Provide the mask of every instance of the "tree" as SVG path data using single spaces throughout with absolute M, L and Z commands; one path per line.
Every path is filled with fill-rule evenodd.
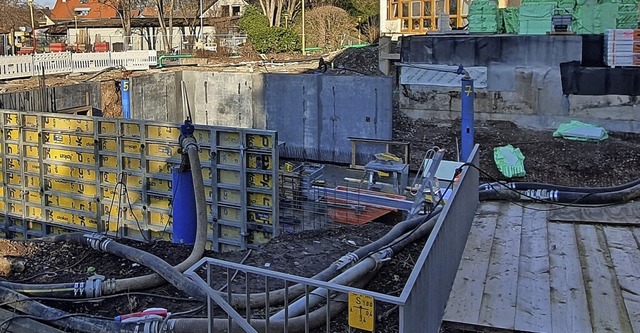
M 20 27 L 31 27 L 30 12 L 28 5 L 24 0 L 0 0 L 0 28 L 5 29 L 10 31 L 14 31 Z
M 283 14 L 286 13 L 291 21 L 294 18 L 301 8 L 302 0 L 259 0 L 260 7 L 263 14 L 267 19 L 269 26 L 274 27 L 272 26 L 278 27 L 282 26 L 284 17 L 283 18 Z
M 308 45 L 313 45 L 331 49 L 336 49 L 344 45 L 343 41 L 345 36 L 350 34 L 354 30 L 355 24 L 353 20 L 345 10 L 334 6 L 322 6 L 317 8 L 310 10 L 306 16 L 306 39 Z
M 128 46 L 131 42 L 131 14 L 132 10 L 133 10 L 141 5 L 141 0 L 98 0 L 99 3 L 109 6 L 115 9 L 121 22 L 123 30 L 124 44 L 125 50 L 128 49 Z
M 238 23 L 239 27 L 247 33 L 249 40 L 256 50 L 263 53 L 276 52 L 288 52 L 300 49 L 298 37 L 294 30 L 287 28 L 274 26 L 270 26 L 269 19 L 264 15 L 255 6 L 248 6 Z

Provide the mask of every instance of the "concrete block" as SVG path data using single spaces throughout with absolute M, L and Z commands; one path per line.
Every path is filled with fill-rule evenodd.
M 617 120 L 624 121 L 640 121 L 640 102 L 637 97 L 633 96 L 612 95 L 604 96 L 577 96 L 571 95 L 569 98 L 569 116 L 582 117 L 593 119 Z
M 516 71 L 515 66 L 511 65 L 497 64 L 491 64 L 488 66 L 487 79 L 487 89 L 491 91 L 515 91 L 515 81 Z

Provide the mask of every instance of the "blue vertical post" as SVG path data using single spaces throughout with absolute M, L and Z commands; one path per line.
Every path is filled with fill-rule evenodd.
M 474 145 L 474 80 L 467 74 L 465 74 L 462 79 L 461 110 L 461 161 L 466 162 L 472 152 Z
M 121 90 L 122 110 L 122 117 L 125 119 L 131 119 L 130 94 L 130 84 L 129 79 L 123 79 L 120 86 Z
M 172 209 L 173 226 L 172 235 L 172 243 L 187 244 L 193 244 L 195 241 L 197 225 L 197 218 L 195 198 L 192 175 L 190 170 L 180 170 L 180 168 L 174 168 L 172 178 L 172 192 L 173 196 Z

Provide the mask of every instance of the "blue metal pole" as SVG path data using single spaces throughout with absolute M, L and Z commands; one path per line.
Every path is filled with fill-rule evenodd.
M 129 79 L 123 79 L 120 86 L 121 90 L 122 108 L 122 117 L 125 119 L 131 119 L 130 88 L 130 84 Z
M 462 132 L 461 137 L 461 160 L 465 163 L 470 156 L 474 146 L 474 80 L 467 74 L 462 78 L 461 111 L 461 128 Z

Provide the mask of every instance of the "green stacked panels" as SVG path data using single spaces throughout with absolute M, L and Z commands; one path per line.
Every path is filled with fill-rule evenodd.
M 515 7 L 508 7 L 499 10 L 500 14 L 501 21 L 504 33 L 511 34 L 518 34 L 519 30 L 519 8 Z
M 498 5 L 497 1 L 473 1 L 469 8 L 468 20 L 469 24 L 469 31 L 473 33 L 494 33 L 498 32 Z
M 531 35 L 536 34 L 545 34 L 551 31 L 552 27 L 552 16 L 556 6 L 556 2 L 524 2 L 519 9 L 519 34 L 527 34 Z
M 562 9 L 574 10 L 572 9 L 576 6 L 576 1 L 574 0 L 558 0 L 557 3 L 557 8 Z
M 616 27 L 620 29 L 634 29 L 638 27 L 638 21 L 639 17 L 638 10 L 638 5 L 637 1 L 633 2 L 626 0 L 628 3 L 623 2 L 618 4 L 618 14 L 616 20 Z
M 618 14 L 618 3 L 601 3 L 599 4 L 585 4 L 576 6 L 572 28 L 576 33 L 583 34 L 602 34 L 608 29 L 616 29 L 616 21 Z

